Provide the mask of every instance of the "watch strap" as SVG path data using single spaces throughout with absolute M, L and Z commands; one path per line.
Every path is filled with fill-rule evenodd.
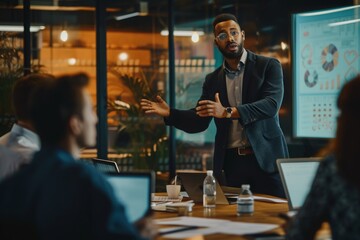
M 231 118 L 232 114 L 232 108 L 231 107 L 227 107 L 226 110 L 226 118 Z

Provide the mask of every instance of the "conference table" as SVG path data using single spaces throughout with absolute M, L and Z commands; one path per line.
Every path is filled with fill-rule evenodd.
M 279 217 L 279 213 L 285 213 L 288 211 L 288 207 L 287 203 L 272 203 L 260 201 L 255 201 L 255 209 L 253 215 L 249 216 L 237 216 L 236 208 L 236 204 L 226 205 L 217 205 L 216 208 L 211 209 L 205 208 L 199 203 L 195 204 L 191 212 L 185 213 L 186 216 L 193 217 L 210 218 L 219 219 L 223 219 L 238 222 L 255 223 L 278 224 L 279 227 L 266 233 L 276 233 L 284 236 L 284 231 L 281 226 L 287 222 L 283 218 Z M 191 238 L 185 238 L 188 240 L 193 240 L 204 239 L 209 240 L 222 239 L 231 240 L 235 239 L 239 240 L 244 239 L 254 239 L 247 236 L 243 236 L 227 234 L 213 234 L 207 235 Z M 176 217 L 183 215 L 184 214 L 172 213 L 168 212 L 154 211 L 154 218 L 158 219 Z M 329 236 L 329 230 L 325 223 L 323 228 L 319 231 L 317 235 L 317 239 L 329 239 L 325 236 Z M 159 236 L 156 240 L 164 240 L 171 239 L 164 236 Z M 271 197 L 270 195 L 265 197 Z

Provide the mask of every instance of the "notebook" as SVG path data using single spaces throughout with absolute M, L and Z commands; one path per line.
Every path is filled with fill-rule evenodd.
M 154 172 L 122 172 L 120 173 L 108 173 L 105 175 L 108 181 L 112 186 L 115 194 L 118 200 L 125 206 L 126 214 L 130 222 L 135 222 L 150 213 L 151 209 L 151 194 L 154 188 Z
M 196 203 L 202 203 L 203 201 L 203 182 L 206 176 L 206 172 L 178 172 L 177 175 L 178 176 L 180 180 L 182 185 L 190 198 Z M 217 180 L 216 182 L 216 204 L 231 204 L 236 203 L 236 198 L 227 197 L 224 193 L 221 187 L 218 182 Z
M 288 202 L 289 210 L 294 211 L 298 210 L 303 204 L 306 197 L 309 192 L 311 187 L 319 165 L 321 158 L 289 158 L 285 159 L 277 159 L 277 164 L 285 192 Z
M 105 173 L 112 172 L 119 172 L 119 169 L 116 162 L 114 161 L 102 159 L 96 158 L 92 158 L 92 161 L 95 167 L 96 168 L 100 171 Z

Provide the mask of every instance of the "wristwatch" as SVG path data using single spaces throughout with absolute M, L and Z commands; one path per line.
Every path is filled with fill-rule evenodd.
M 226 110 L 226 118 L 231 118 L 232 114 L 232 110 L 233 111 L 231 107 L 227 107 Z

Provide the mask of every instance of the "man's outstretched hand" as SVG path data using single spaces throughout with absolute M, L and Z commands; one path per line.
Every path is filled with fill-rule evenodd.
M 141 105 L 142 110 L 144 110 L 146 114 L 149 114 L 154 113 L 163 117 L 168 117 L 170 114 L 170 108 L 166 102 L 159 96 L 157 96 L 156 99 L 156 101 L 151 101 L 147 99 L 141 99 L 140 105 Z

